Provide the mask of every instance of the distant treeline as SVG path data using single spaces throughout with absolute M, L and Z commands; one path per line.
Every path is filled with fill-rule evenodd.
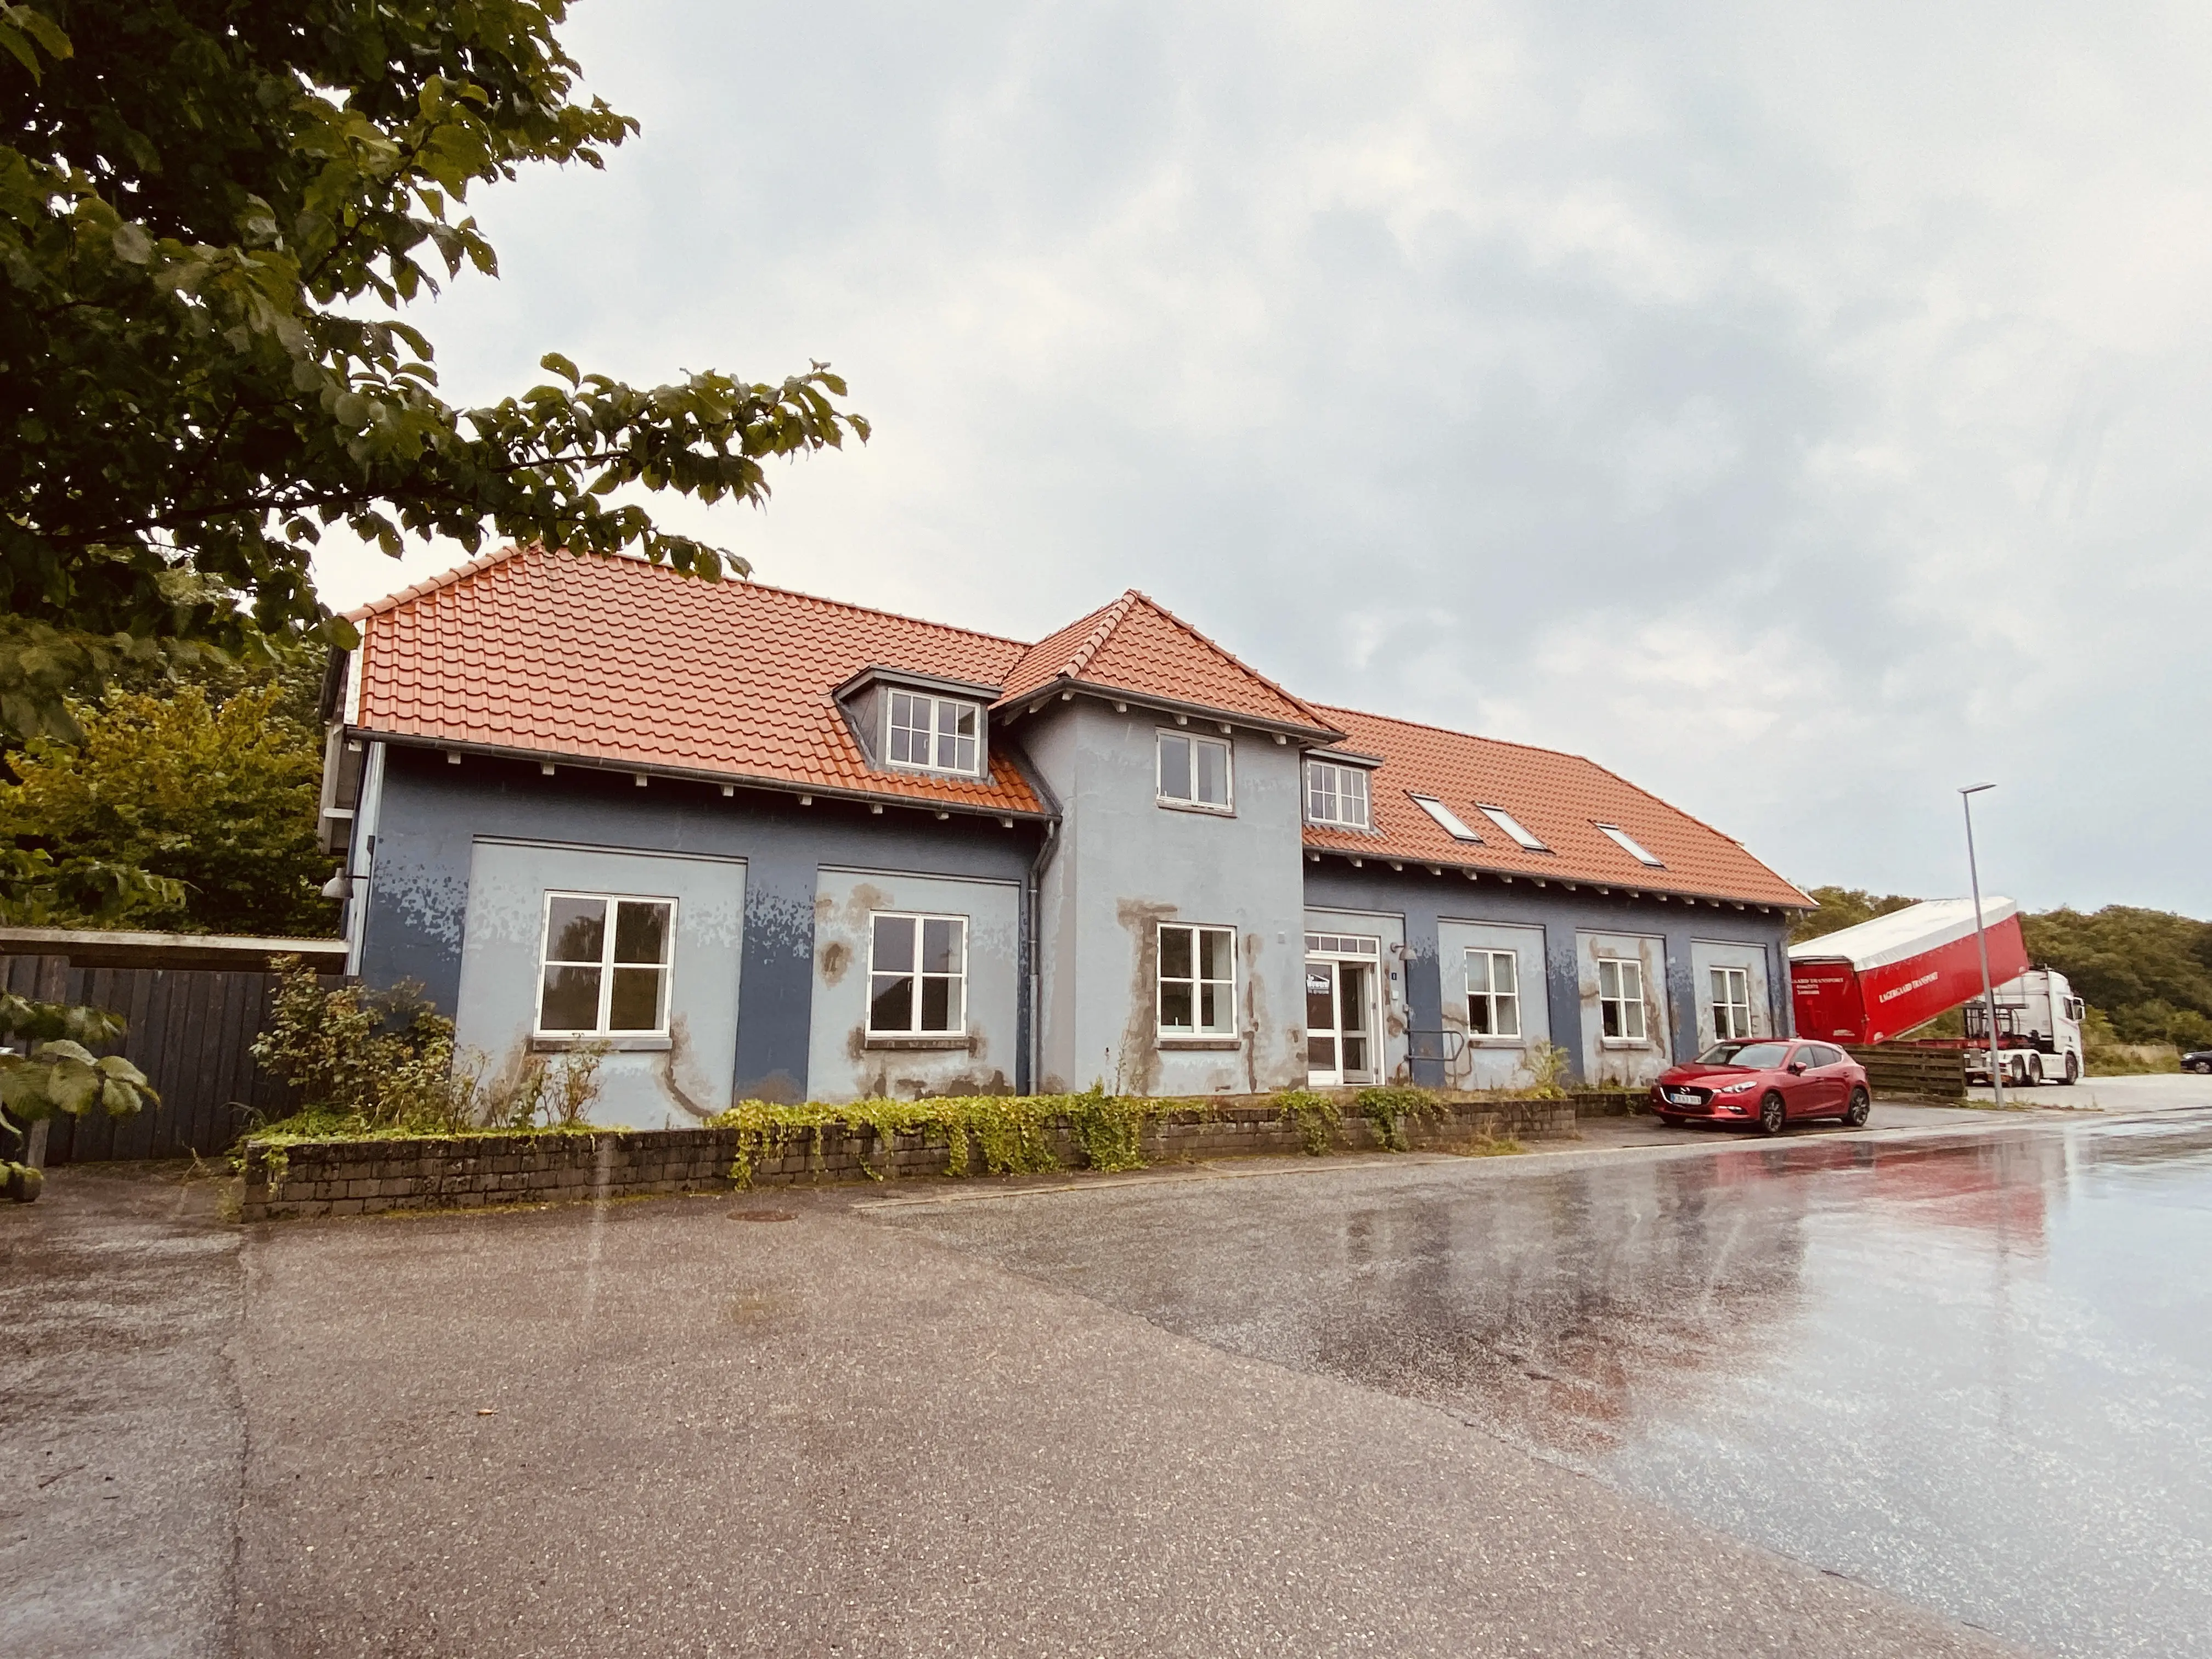
M 2112 905 L 2088 914 L 2065 908 L 2023 916 L 2023 933 L 2032 961 L 2065 974 L 2077 994 L 2109 1022 L 2113 1037 L 2124 1043 L 2172 1042 L 2184 1049 L 2212 1048 L 2212 925 L 2173 913 Z M 1807 890 L 1821 908 L 1802 917 L 1792 930 L 1792 942 L 1816 938 L 1918 902 L 1907 896 L 1826 886 Z

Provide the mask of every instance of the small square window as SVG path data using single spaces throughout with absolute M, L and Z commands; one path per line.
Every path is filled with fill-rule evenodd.
M 549 891 L 545 897 L 536 1035 L 556 1037 L 663 1035 L 667 1031 L 669 978 L 672 956 L 674 900 Z
M 1505 808 L 1485 804 L 1479 809 L 1522 849 L 1533 851 L 1549 851 L 1547 845 L 1523 826 Z
M 1311 759 L 1306 768 L 1306 805 L 1309 823 L 1365 830 L 1371 827 L 1368 774 L 1364 769 Z
M 1231 754 L 1228 742 L 1177 732 L 1162 732 L 1158 734 L 1157 798 L 1163 803 L 1227 813 L 1232 807 Z
M 868 1035 L 896 1036 L 956 1036 L 964 1032 L 965 917 L 879 912 L 872 916 Z

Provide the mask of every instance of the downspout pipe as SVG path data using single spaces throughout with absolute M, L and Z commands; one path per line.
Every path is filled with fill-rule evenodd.
M 1029 866 L 1023 890 L 1019 946 L 1021 990 L 1016 1086 L 1018 1093 L 1033 1093 L 1040 1085 L 1042 1048 L 1042 971 L 1039 917 L 1042 879 L 1060 845 L 1064 814 L 1060 803 L 1024 755 L 1009 744 L 1008 748 L 1023 775 L 1052 816 L 1046 821 L 1043 838 Z

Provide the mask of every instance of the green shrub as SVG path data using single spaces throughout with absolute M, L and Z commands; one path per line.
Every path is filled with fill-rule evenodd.
M 1434 1120 L 1442 1115 L 1442 1104 L 1427 1091 L 1414 1087 L 1390 1085 L 1364 1088 L 1354 1097 L 1354 1103 L 1373 1127 L 1377 1138 L 1387 1151 L 1408 1151 L 1410 1141 L 1401 1127 L 1401 1121 Z
M 1341 1126 L 1341 1112 L 1334 1099 L 1304 1090 L 1283 1091 L 1273 1097 L 1273 1103 L 1279 1110 L 1284 1121 L 1295 1123 L 1300 1133 L 1304 1150 L 1309 1156 L 1321 1156 L 1334 1148 Z

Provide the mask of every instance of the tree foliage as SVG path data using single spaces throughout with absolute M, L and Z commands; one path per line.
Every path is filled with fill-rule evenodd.
M 637 388 L 547 354 L 548 381 L 491 404 L 458 410 L 440 398 L 430 343 L 397 313 L 446 276 L 497 273 L 495 252 L 465 207 L 469 191 L 535 161 L 596 166 L 637 124 L 574 89 L 579 67 L 557 40 L 564 0 L 0 0 L 0 732 L 73 737 L 64 695 L 185 651 L 254 652 L 264 635 L 351 644 L 352 629 L 318 604 L 307 563 L 321 530 L 338 522 L 396 555 L 404 537 L 449 538 L 475 550 L 487 535 L 585 551 L 631 550 L 710 578 L 744 562 L 658 526 L 641 506 L 611 500 L 624 485 L 761 502 L 769 491 L 763 462 L 866 436 L 866 421 L 839 408 L 845 384 L 823 365 L 773 385 L 705 370 L 659 387 Z
M 289 688 L 272 677 L 215 703 L 198 684 L 173 689 L 167 696 L 112 690 L 100 706 L 77 712 L 82 737 L 75 744 L 42 737 L 4 761 L 13 782 L 0 782 L 0 844 L 9 856 L 46 858 L 53 874 L 42 914 L 24 919 L 55 926 L 129 926 L 179 931 L 305 935 L 329 933 L 337 908 L 319 892 L 334 866 L 315 839 L 321 764 L 321 734 L 284 713 Z M 112 898 L 113 875 L 127 871 L 150 878 Z
M 2133 1043 L 2172 1042 L 2185 1049 L 2212 1047 L 2212 925 L 2172 913 L 2114 905 L 2087 915 L 2066 908 L 2026 917 L 2023 927 L 2032 959 L 2064 972 L 2078 994 L 2106 1013 L 2119 1042 Z
M 1920 901 L 1899 895 L 1875 896 L 1867 891 L 1830 885 L 1804 890 L 1820 906 L 1816 910 L 1798 914 L 1791 925 L 1789 941 L 1793 944 L 1826 935 L 1907 907 Z

